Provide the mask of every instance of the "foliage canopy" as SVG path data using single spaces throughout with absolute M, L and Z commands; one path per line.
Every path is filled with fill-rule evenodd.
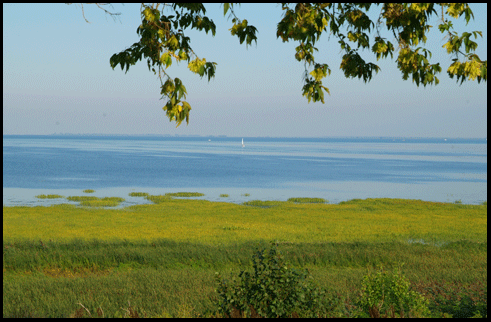
M 442 22 L 437 26 L 440 32 L 448 35 L 448 40 L 442 47 L 453 56 L 453 62 L 447 69 L 448 75 L 461 83 L 467 80 L 487 81 L 487 60 L 482 61 L 475 53 L 478 44 L 472 40 L 482 35 L 482 31 L 464 32 L 460 35 L 453 30 L 453 23 L 449 18 L 457 19 L 463 16 L 467 24 L 475 16 L 467 3 L 386 3 L 382 4 L 358 3 L 329 4 L 325 3 L 282 3 L 283 17 L 277 25 L 277 37 L 284 42 L 298 41 L 294 58 L 305 65 L 303 95 L 310 101 L 324 103 L 324 91 L 331 94 L 321 81 L 332 72 L 329 65 L 316 60 L 314 53 L 319 50 L 314 46 L 324 32 L 337 40 L 343 53 L 340 68 L 347 78 L 358 78 L 367 83 L 381 68 L 374 63 L 365 61 L 360 55 L 360 50 L 367 49 L 375 54 L 376 59 L 391 57 L 397 52 L 396 64 L 405 81 L 410 77 L 416 85 L 436 85 L 440 82 L 436 75 L 443 70 L 439 63 L 430 63 L 432 53 L 424 47 L 430 29 L 429 20 L 433 15 L 440 16 Z M 214 77 L 217 63 L 199 57 L 190 45 L 190 39 L 184 32 L 189 29 L 194 29 L 215 35 L 216 27 L 212 19 L 206 16 L 206 7 L 201 3 L 181 3 L 165 4 L 155 3 L 141 6 L 141 24 L 136 30 L 141 40 L 110 58 L 110 64 L 113 69 L 119 65 L 126 72 L 139 61 L 145 58 L 149 69 L 160 77 L 162 99 L 166 99 L 165 111 L 170 121 L 175 121 L 178 127 L 184 120 L 189 123 L 190 104 L 184 100 L 187 94 L 186 88 L 179 78 L 173 78 L 166 72 L 174 61 L 186 61 L 190 71 L 209 80 Z M 232 3 L 223 3 L 224 15 L 229 12 L 232 19 L 231 35 L 236 36 L 241 44 L 251 45 L 253 41 L 257 43 L 257 29 L 235 15 Z M 374 6 L 381 7 L 377 21 L 372 21 L 367 12 Z M 380 35 L 382 27 L 392 32 L 397 42 L 393 43 Z M 164 14 L 165 9 L 170 9 L 170 14 Z M 369 37 L 373 29 L 376 36 Z

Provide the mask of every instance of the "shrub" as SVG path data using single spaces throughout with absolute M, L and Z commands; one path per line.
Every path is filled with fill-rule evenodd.
M 318 289 L 309 278 L 309 272 L 296 270 L 288 267 L 282 256 L 277 252 L 277 245 L 273 245 L 267 253 L 265 249 L 256 251 L 252 258 L 254 272 L 241 271 L 239 275 L 240 281 L 233 279 L 230 283 L 226 280 L 222 280 L 220 274 L 216 273 L 216 280 L 218 284 L 216 291 L 218 295 L 217 312 L 227 317 L 264 317 L 268 318 L 279 317 L 318 317 L 327 313 L 324 303 L 324 292 Z
M 441 316 L 445 316 L 455 318 L 467 318 L 478 317 L 487 318 L 487 290 L 482 290 L 459 288 L 457 290 L 450 288 L 446 285 L 441 285 L 436 289 L 429 289 L 430 293 L 433 295 L 434 299 L 430 304 L 430 310 L 434 312 L 439 312 Z
M 430 313 L 428 308 L 429 302 L 420 294 L 409 289 L 410 287 L 409 281 L 401 274 L 400 267 L 392 273 L 385 271 L 381 267 L 374 275 L 371 271 L 365 276 L 362 284 L 361 295 L 358 305 L 363 311 L 373 318 L 384 317 L 428 317 Z

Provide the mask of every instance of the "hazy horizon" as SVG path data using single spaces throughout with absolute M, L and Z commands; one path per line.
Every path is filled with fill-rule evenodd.
M 237 16 L 258 28 L 257 46 L 240 45 L 237 38 L 230 35 L 231 20 L 223 16 L 223 7 L 218 4 L 206 4 L 206 14 L 217 26 L 215 37 L 194 31 L 185 31 L 197 56 L 217 63 L 216 76 L 209 82 L 190 72 L 186 62 L 178 64 L 174 61 L 167 71 L 171 77 L 180 77 L 187 89 L 187 100 L 192 106 L 189 125 L 183 124 L 177 128 L 170 122 L 162 109 L 165 103 L 160 97 L 160 81 L 148 69 L 145 61 L 139 62 L 125 74 L 119 67 L 114 70 L 110 67 L 109 58 L 139 40 L 135 30 L 141 22 L 138 4 L 114 4 L 113 12 L 121 12 L 120 21 L 115 22 L 94 5 L 84 5 L 85 16 L 91 23 L 86 23 L 79 5 L 53 4 L 3 4 L 3 135 L 49 135 L 56 133 L 111 135 L 157 135 L 255 137 L 364 137 L 487 138 L 487 84 L 467 81 L 460 85 L 445 72 L 453 59 L 442 46 L 446 41 L 438 29 L 438 17 L 431 18 L 432 29 L 425 47 L 433 53 L 430 63 L 440 62 L 443 71 L 438 76 L 440 84 L 436 86 L 418 87 L 409 80 L 404 82 L 395 62 L 396 57 L 378 61 L 372 53 L 360 52 L 363 58 L 380 66 L 382 70 L 367 84 L 358 79 L 346 79 L 339 67 L 342 55 L 337 41 L 325 33 L 316 44 L 319 49 L 315 57 L 321 63 L 328 63 L 333 73 L 322 81 L 332 94 L 325 97 L 325 103 L 308 103 L 302 93 L 304 65 L 294 59 L 296 42 L 284 43 L 276 37 L 276 25 L 281 19 L 283 11 L 277 4 L 244 4 L 234 9 Z M 475 17 L 466 27 L 464 18 L 453 20 L 456 32 L 480 30 L 484 36 L 475 40 L 478 44 L 476 52 L 482 60 L 487 60 L 487 4 L 470 4 Z M 393 42 L 391 33 L 383 32 L 382 36 Z M 381 8 L 373 6 L 375 12 Z

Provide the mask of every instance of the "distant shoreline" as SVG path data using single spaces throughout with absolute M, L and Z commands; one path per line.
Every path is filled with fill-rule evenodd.
M 79 134 L 71 133 L 54 133 L 50 134 L 3 134 L 4 137 L 27 137 L 25 136 L 34 137 L 36 136 L 41 137 L 56 137 L 54 136 L 67 137 L 73 136 L 80 137 L 80 136 L 87 137 L 161 137 L 165 138 L 170 137 L 195 138 L 249 138 L 272 139 L 407 139 L 411 140 L 418 139 L 440 139 L 463 140 L 487 140 L 487 137 L 427 137 L 383 136 L 321 136 L 313 137 L 309 136 L 301 137 L 297 136 L 293 137 L 283 136 L 239 136 L 217 135 L 202 135 L 194 134 L 190 135 L 178 134 L 115 134 L 93 133 L 83 133 Z

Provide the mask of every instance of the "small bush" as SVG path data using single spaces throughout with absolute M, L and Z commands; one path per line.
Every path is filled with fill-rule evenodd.
M 458 287 L 458 289 L 453 289 L 446 285 L 439 285 L 439 287 L 435 289 L 429 289 L 430 294 L 433 296 L 433 301 L 431 301 L 429 307 L 432 312 L 438 312 L 440 316 L 445 316 L 455 318 L 467 318 L 478 317 L 487 318 L 487 291 L 472 289 L 467 289 Z
M 429 302 L 420 294 L 409 289 L 410 287 L 409 281 L 401 274 L 400 267 L 391 274 L 381 268 L 374 274 L 370 271 L 364 278 L 362 283 L 361 296 L 358 305 L 363 311 L 373 318 L 386 317 L 428 317 L 430 313 L 428 308 Z
M 218 294 L 217 311 L 225 317 L 264 317 L 268 318 L 285 317 L 313 317 L 326 316 L 328 307 L 324 305 L 324 292 L 314 285 L 307 270 L 299 271 L 289 267 L 277 250 L 277 246 L 273 244 L 271 250 L 257 250 L 252 259 L 254 271 L 252 273 L 243 271 L 239 274 L 240 282 L 233 279 L 231 283 L 221 279 L 220 273 L 216 273 L 216 280 L 219 287 L 215 290 Z
M 82 191 L 85 193 L 93 193 L 96 191 L 92 189 L 87 189 Z

